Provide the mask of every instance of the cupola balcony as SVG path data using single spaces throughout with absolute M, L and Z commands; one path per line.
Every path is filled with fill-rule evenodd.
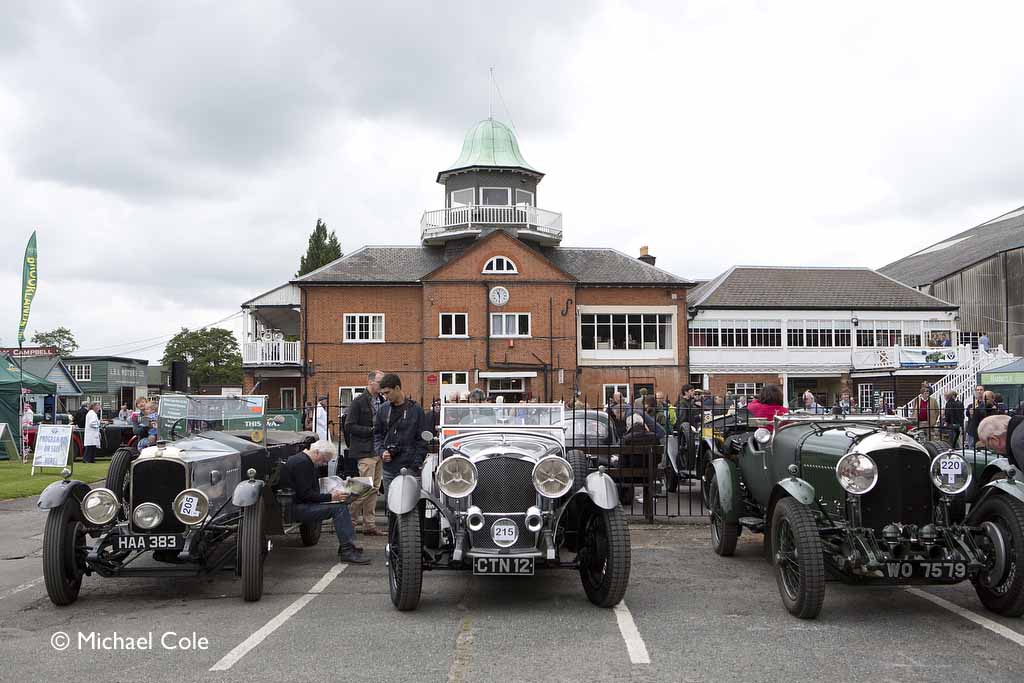
M 519 205 L 462 205 L 436 210 L 425 211 L 421 220 L 421 241 L 426 246 L 440 245 L 450 240 L 478 236 L 487 228 L 495 227 L 507 230 L 521 239 L 529 240 L 544 246 L 558 246 L 562 237 L 562 214 L 523 204 Z

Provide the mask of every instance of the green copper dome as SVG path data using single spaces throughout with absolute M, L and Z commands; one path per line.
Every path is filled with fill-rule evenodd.
M 460 156 L 450 167 L 440 172 L 438 176 L 438 182 L 443 182 L 445 177 L 456 171 L 476 167 L 521 169 L 539 176 L 543 175 L 527 163 L 520 152 L 516 136 L 510 128 L 501 122 L 491 119 L 485 119 L 473 126 L 466 135 Z

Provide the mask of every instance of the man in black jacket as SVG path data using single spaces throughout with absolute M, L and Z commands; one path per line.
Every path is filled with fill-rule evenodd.
M 332 518 L 339 543 L 338 556 L 340 562 L 355 564 L 369 564 L 370 560 L 362 555 L 362 550 L 355 545 L 355 532 L 347 504 L 348 494 L 336 490 L 332 494 L 320 493 L 318 468 L 329 462 L 336 454 L 336 447 L 331 441 L 321 440 L 311 445 L 307 451 L 290 456 L 283 469 L 282 482 L 290 486 L 294 492 L 292 515 L 293 520 L 302 523 L 318 523 Z
M 382 377 L 380 384 L 380 393 L 387 400 L 378 411 L 374 427 L 374 450 L 383 460 L 383 480 L 385 496 L 390 483 L 400 472 L 402 468 L 408 468 L 417 474 L 422 465 L 427 453 L 427 444 L 421 437 L 422 432 L 431 429 L 427 423 L 423 409 L 403 392 L 400 378 L 395 374 L 387 374 Z
M 375 451 L 373 431 L 374 421 L 379 405 L 378 396 L 383 373 L 376 371 L 367 374 L 367 390 L 357 396 L 349 407 L 346 420 L 345 434 L 348 445 L 348 457 L 356 459 L 359 476 L 373 479 L 373 489 L 351 505 L 351 512 L 354 524 L 362 524 L 363 533 L 370 536 L 383 535 L 376 527 L 375 512 L 379 489 L 382 478 L 382 459 Z

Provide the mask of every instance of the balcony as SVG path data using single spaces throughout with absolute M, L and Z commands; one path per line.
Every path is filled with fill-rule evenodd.
M 297 366 L 301 365 L 300 348 L 300 341 L 255 341 L 242 343 L 242 366 Z
M 527 205 L 461 205 L 444 209 L 425 211 L 421 220 L 421 242 L 428 246 L 439 245 L 451 239 L 478 236 L 485 227 L 496 226 L 513 228 L 518 238 L 531 240 L 545 246 L 555 246 L 560 243 L 562 235 L 562 214 Z

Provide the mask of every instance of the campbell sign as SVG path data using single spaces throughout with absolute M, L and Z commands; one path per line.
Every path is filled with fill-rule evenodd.
M 24 348 L 12 347 L 0 347 L 0 355 L 6 355 L 12 357 L 39 357 L 54 356 L 59 354 L 57 347 L 49 346 L 44 347 L 28 347 Z

